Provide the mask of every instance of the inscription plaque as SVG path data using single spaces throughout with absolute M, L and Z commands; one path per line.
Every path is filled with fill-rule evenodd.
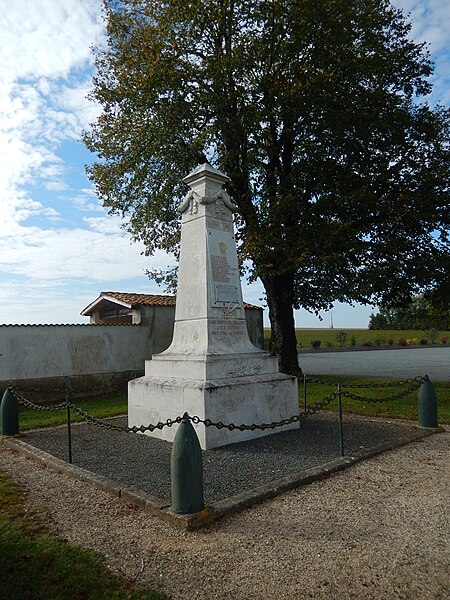
M 234 337 L 243 335 L 246 331 L 246 326 L 245 321 L 239 320 L 232 320 L 212 319 L 209 324 L 210 326 L 210 333 L 215 337 Z
M 238 265 L 235 244 L 235 238 L 232 232 L 226 231 L 220 231 L 216 229 L 208 229 L 207 234 L 209 265 L 211 288 L 211 303 L 213 307 L 223 307 L 230 304 L 237 305 L 240 309 L 242 306 L 242 300 Z
M 237 286 L 214 284 L 214 298 L 216 303 L 233 303 L 235 304 L 240 302 L 239 293 Z

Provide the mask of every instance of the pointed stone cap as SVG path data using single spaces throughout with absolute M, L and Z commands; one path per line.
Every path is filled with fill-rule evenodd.
M 182 181 L 189 185 L 198 180 L 202 178 L 208 178 L 213 179 L 222 183 L 222 184 L 231 181 L 229 177 L 217 169 L 213 167 L 207 163 L 200 165 L 194 169 L 191 173 L 184 177 Z

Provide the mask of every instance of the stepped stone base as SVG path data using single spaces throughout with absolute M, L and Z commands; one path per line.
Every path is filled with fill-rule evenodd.
M 145 376 L 129 382 L 129 397 L 128 416 L 129 426 L 139 426 L 175 418 L 185 413 L 215 422 L 242 424 L 253 424 L 270 423 L 298 414 L 298 401 L 297 378 L 279 373 L 264 374 L 204 380 L 182 379 L 178 377 L 169 377 Z M 299 428 L 298 422 L 286 426 L 268 430 L 242 431 L 206 427 L 202 424 L 195 425 L 202 449 L 208 449 L 252 439 L 290 429 Z M 146 433 L 146 435 L 173 442 L 178 425 Z M 155 370 L 157 361 L 149 361 L 154 363 Z

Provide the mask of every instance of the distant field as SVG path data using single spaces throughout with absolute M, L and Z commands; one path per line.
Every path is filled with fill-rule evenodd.
M 430 335 L 423 331 L 411 330 L 384 330 L 354 329 L 318 328 L 320 329 L 298 328 L 296 331 L 297 342 L 299 347 L 310 347 L 313 339 L 320 340 L 321 346 L 332 347 L 346 346 L 389 345 L 398 345 L 401 338 L 403 338 L 417 344 L 426 339 L 428 344 L 432 343 Z M 442 338 L 447 337 L 447 343 L 450 343 L 450 331 L 440 331 L 436 333 L 435 343 L 442 343 Z M 343 344 L 338 338 L 338 332 L 342 331 L 346 333 L 346 338 Z M 270 340 L 270 328 L 264 328 L 264 335 L 266 341 Z M 352 345 L 352 338 L 354 342 Z

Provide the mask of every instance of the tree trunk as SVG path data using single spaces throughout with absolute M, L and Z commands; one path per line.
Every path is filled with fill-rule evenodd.
M 293 277 L 289 273 L 272 277 L 263 277 L 262 281 L 265 288 L 269 311 L 269 316 L 272 332 L 272 340 L 279 358 L 279 367 L 281 372 L 297 376 L 303 375 L 298 363 L 297 346 L 293 305 Z

